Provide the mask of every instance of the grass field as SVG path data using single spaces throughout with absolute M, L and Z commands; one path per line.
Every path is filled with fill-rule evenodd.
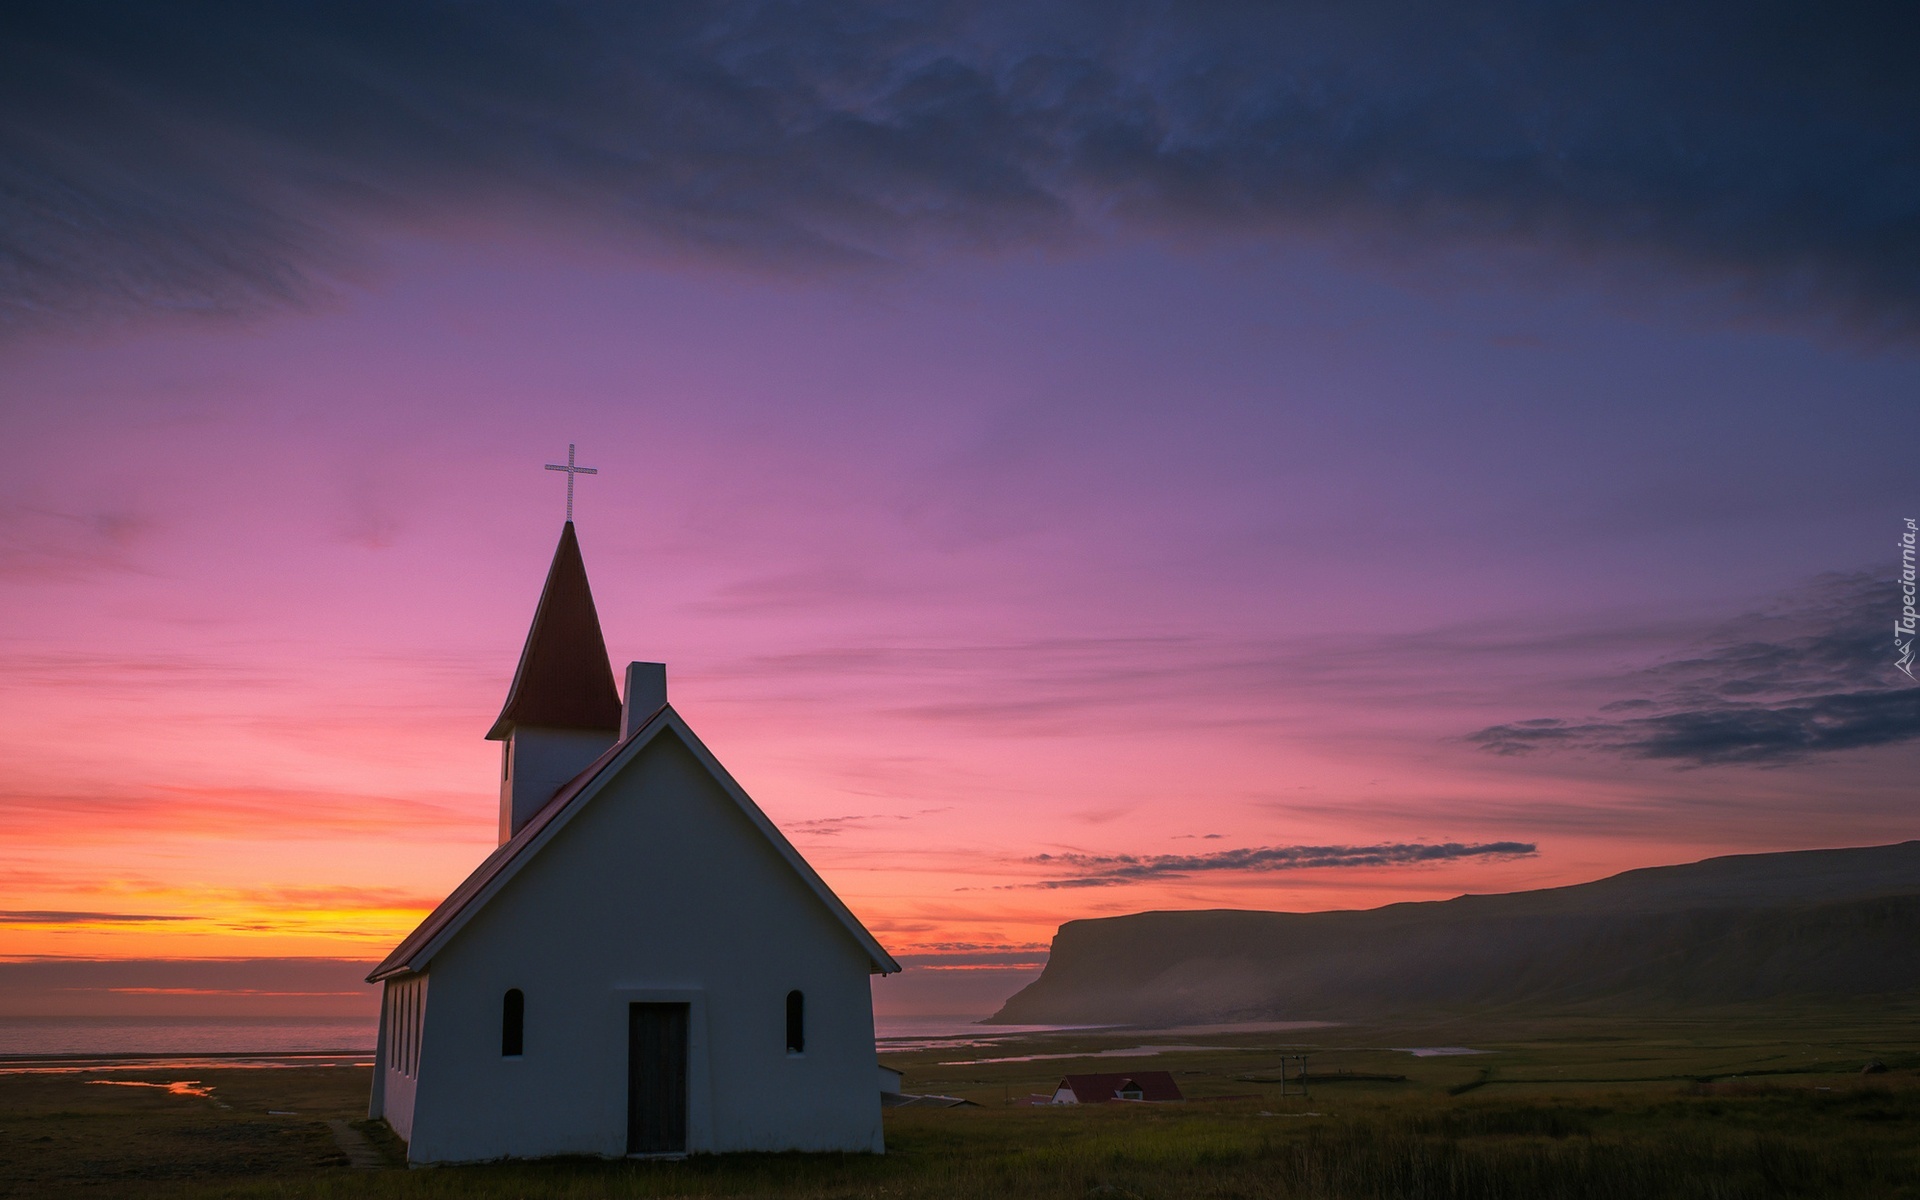
M 1920 1013 L 1901 1010 L 1783 1017 L 1739 1012 L 1689 1020 L 1469 1019 L 1272 1033 L 1202 1030 L 1058 1035 L 886 1056 L 916 1090 L 967 1096 L 981 1108 L 889 1110 L 887 1156 L 711 1156 L 675 1163 L 564 1161 L 405 1171 L 397 1141 L 362 1122 L 393 1167 L 351 1171 L 324 1121 L 362 1121 L 369 1072 L 350 1068 L 86 1071 L 0 1075 L 0 1196 L 355 1197 L 1080 1197 L 1551 1198 L 1920 1197 Z M 1036 1109 L 1015 1103 L 1071 1070 L 1122 1071 L 1130 1067 L 1172 1069 L 1192 1103 Z M 1280 1054 L 1310 1054 L 1311 1097 L 1283 1096 L 1271 1079 Z M 1406 1048 L 1466 1047 L 1488 1054 L 1415 1057 Z M 1145 1045 L 1194 1047 L 1141 1056 L 1093 1055 Z M 100 1082 L 197 1085 L 192 1089 L 118 1086 Z M 1860 1074 L 1867 1061 L 1884 1063 L 1886 1073 Z

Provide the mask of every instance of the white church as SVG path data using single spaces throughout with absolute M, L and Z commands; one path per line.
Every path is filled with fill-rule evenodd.
M 623 699 L 616 687 L 572 520 L 563 530 L 505 706 L 487 737 L 502 742 L 498 848 L 367 977 L 385 987 L 370 1111 L 407 1142 L 410 1163 L 435 1163 L 574 1154 L 613 1156 L 785 1150 L 884 1151 L 869 977 L 900 969 L 668 704 L 663 664 L 631 663 Z

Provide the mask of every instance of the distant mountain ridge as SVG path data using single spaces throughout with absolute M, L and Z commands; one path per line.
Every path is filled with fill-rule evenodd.
M 1294 913 L 1231 910 L 1162 911 L 1062 924 L 1042 975 L 989 1018 L 994 1023 L 1184 1024 L 1237 1019 L 1324 1019 L 1434 1009 L 1506 1007 L 1681 1007 L 1782 999 L 1841 1000 L 1920 991 L 1920 840 L 1885 846 L 1730 856 L 1681 865 L 1640 869 L 1579 885 L 1346 911 Z

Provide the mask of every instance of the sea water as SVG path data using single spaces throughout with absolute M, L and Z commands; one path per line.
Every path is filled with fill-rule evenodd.
M 64 1055 L 166 1055 L 327 1052 L 372 1052 L 378 1025 L 375 1017 L 33 1017 L 0 1017 L 0 1057 Z M 978 1016 L 876 1017 L 876 1036 L 885 1045 L 928 1039 L 944 1044 L 1056 1027 L 977 1026 Z
M 0 1057 L 103 1055 L 280 1054 L 310 1052 L 372 1052 L 378 1024 L 375 1017 L 34 1017 L 0 1017 Z M 1013 1035 L 1092 1029 L 1098 1026 L 1020 1025 L 981 1025 L 982 1015 L 882 1016 L 875 1016 L 875 1037 L 882 1052 L 994 1044 Z
M 0 1017 L 0 1057 L 99 1055 L 170 1055 L 373 1051 L 378 1024 L 376 1017 L 33 1017 Z

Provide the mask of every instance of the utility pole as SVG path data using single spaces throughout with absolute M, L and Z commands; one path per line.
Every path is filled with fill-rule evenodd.
M 1287 1068 L 1289 1062 L 1297 1063 L 1297 1069 L 1292 1082 L 1298 1086 L 1299 1092 L 1303 1099 L 1310 1099 L 1307 1080 L 1307 1055 L 1282 1055 L 1280 1065 L 1281 1097 L 1289 1095 L 1289 1082 Z

